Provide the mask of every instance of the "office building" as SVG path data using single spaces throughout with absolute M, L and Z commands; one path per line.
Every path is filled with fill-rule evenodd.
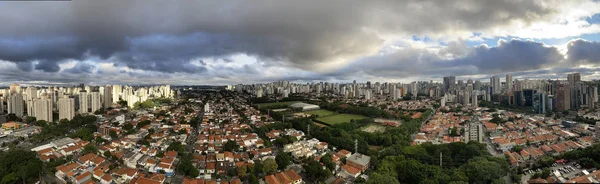
M 546 113 L 546 107 L 547 95 L 544 93 L 535 93 L 533 97 L 533 104 L 534 112 L 540 114 L 542 114 Z
M 35 116 L 37 120 L 43 120 L 48 122 L 52 122 L 53 120 L 53 113 L 52 111 L 53 107 L 51 99 L 49 99 L 46 95 L 42 95 L 40 99 L 36 99 L 35 102 Z
M 66 96 L 61 97 L 58 101 L 59 120 L 65 119 L 70 120 L 75 116 L 75 99 L 68 96 L 64 95 Z
M 443 86 L 443 94 L 445 94 L 449 92 L 449 90 L 456 88 L 455 87 L 455 83 L 456 79 L 455 76 L 447 76 L 449 77 L 444 77 Z

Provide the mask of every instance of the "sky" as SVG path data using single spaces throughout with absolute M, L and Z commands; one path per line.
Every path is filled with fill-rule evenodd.
M 455 75 L 459 79 L 480 79 L 486 82 L 490 76 L 512 74 L 515 79 L 564 79 L 567 73 L 580 72 L 584 80 L 599 79 L 600 64 L 600 2 L 589 0 L 467 0 L 448 1 L 428 0 L 242 0 L 212 1 L 112 0 L 92 1 L 75 0 L 71 1 L 0 1 L 0 86 L 12 83 L 31 84 L 132 84 L 215 85 L 260 83 L 287 80 L 295 82 L 347 82 L 351 81 L 408 82 L 419 80 L 440 81 L 443 76 Z

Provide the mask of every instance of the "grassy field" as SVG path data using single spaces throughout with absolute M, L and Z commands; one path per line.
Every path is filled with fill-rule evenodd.
M 267 103 L 263 103 L 255 104 L 260 108 L 267 108 L 281 106 L 288 106 L 295 103 L 298 103 L 298 101 L 288 101 L 284 102 L 279 102 Z
M 332 125 L 342 123 L 350 122 L 352 119 L 357 120 L 368 118 L 366 117 L 361 115 L 347 114 L 338 114 L 334 115 L 325 117 L 320 117 L 315 120 L 317 120 L 327 124 Z
M 303 113 L 313 115 L 317 115 L 319 117 L 324 117 L 331 116 L 335 114 L 335 112 L 323 109 L 318 109 L 320 110 L 315 110 L 303 112 Z

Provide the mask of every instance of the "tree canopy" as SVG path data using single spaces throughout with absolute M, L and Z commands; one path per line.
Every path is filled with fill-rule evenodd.
M 35 181 L 42 170 L 42 161 L 37 158 L 34 152 L 18 149 L 13 149 L 6 152 L 0 152 L 0 175 L 2 178 L 2 182 L 13 183 L 17 181 Z

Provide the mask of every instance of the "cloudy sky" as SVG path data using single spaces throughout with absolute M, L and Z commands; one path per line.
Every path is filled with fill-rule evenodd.
M 127 84 L 228 84 L 266 82 L 285 80 L 301 82 L 324 81 L 373 81 L 408 82 L 416 80 L 438 80 L 447 75 L 456 75 L 460 79 L 484 79 L 490 76 L 511 73 L 517 78 L 564 78 L 568 72 L 580 72 L 583 78 L 588 80 L 600 78 L 600 25 L 600 2 L 589 0 L 469 0 L 449 1 L 427 0 L 301 0 L 240 0 L 216 1 L 108 0 L 96 1 L 75 0 L 60 2 L 0 2 L 0 85 L 14 83 L 45 84 L 85 83 L 96 84 L 116 83 Z

